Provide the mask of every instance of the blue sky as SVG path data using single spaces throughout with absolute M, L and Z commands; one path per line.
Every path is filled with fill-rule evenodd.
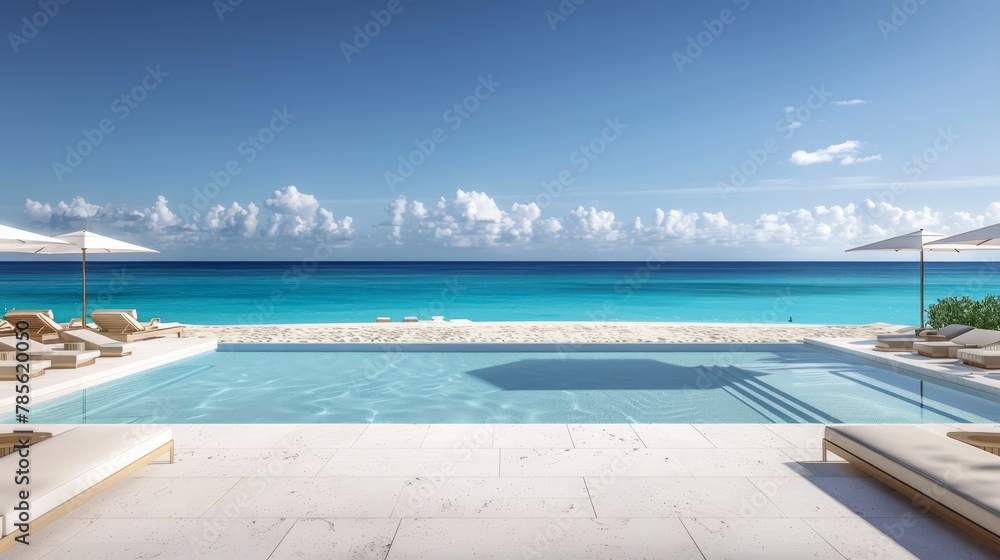
M 995 99 L 1000 80 L 997 2 L 777 1 L 638 2 L 469 1 L 273 2 L 69 2 L 49 17 L 37 1 L 2 2 L 5 127 L 0 139 L 2 154 L 0 222 L 52 233 L 85 228 L 158 247 L 162 258 L 292 259 L 322 247 L 341 259 L 642 259 L 658 248 L 683 259 L 844 258 L 845 247 L 921 227 L 952 233 L 1000 221 L 1000 172 L 995 154 L 1000 128 Z

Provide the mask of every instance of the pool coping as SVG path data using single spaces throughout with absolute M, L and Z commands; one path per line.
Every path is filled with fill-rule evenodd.
M 851 339 L 808 339 L 803 339 L 803 345 L 808 348 L 830 354 L 843 359 L 880 367 L 896 373 L 930 379 L 958 386 L 961 389 L 975 393 L 986 394 L 986 398 L 993 400 L 1000 398 L 1000 370 L 987 370 L 966 365 L 956 359 L 943 359 L 925 358 L 907 351 L 895 352 L 874 351 L 875 340 Z
M 139 352 L 133 352 L 132 356 L 98 358 L 96 363 L 76 369 L 53 369 L 30 381 L 32 403 L 44 402 L 77 391 L 104 384 L 111 381 L 143 372 L 200 354 L 215 351 L 217 347 L 217 340 L 208 338 L 183 338 L 179 339 L 158 339 L 140 342 Z M 14 381 L 5 381 L 0 384 L 0 389 L 5 396 L 0 399 L 0 414 L 6 414 L 14 411 L 15 403 Z

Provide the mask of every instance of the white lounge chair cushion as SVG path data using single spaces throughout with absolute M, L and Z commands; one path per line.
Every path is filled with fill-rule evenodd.
M 933 353 L 935 348 L 940 349 L 947 348 L 951 357 L 957 357 L 957 349 L 966 348 L 980 348 L 1000 344 L 1000 331 L 989 330 L 985 329 L 976 329 L 955 337 L 948 341 L 938 341 L 915 343 L 914 348 L 923 351 Z
M 119 333 L 127 333 L 138 332 L 144 330 L 145 326 L 138 321 L 136 309 L 130 310 L 96 310 L 91 313 L 91 317 L 100 328 L 105 331 Z
M 872 465 L 996 534 L 1000 532 L 1000 457 L 972 446 L 916 426 L 875 425 L 871 426 L 826 426 L 825 433 L 826 439 Z
M 129 310 L 98 310 L 91 313 L 91 317 L 100 328 L 109 332 L 122 333 L 131 333 L 147 331 L 154 331 L 160 329 L 165 329 L 182 326 L 180 322 L 159 322 L 151 324 L 145 324 L 139 321 L 136 309 Z
M 0 360 L 0 376 L 12 378 L 19 373 L 17 366 L 26 363 L 13 360 Z M 53 365 L 50 360 L 29 360 L 27 363 L 29 366 L 28 370 L 29 375 L 34 375 L 49 368 Z
M 120 342 L 106 336 L 98 332 L 85 329 L 65 330 L 61 335 L 64 340 L 84 342 L 92 348 L 119 348 L 125 351 L 132 351 L 136 346 L 134 343 Z
M 51 360 L 57 366 L 76 365 L 94 360 L 100 356 L 100 350 L 63 350 L 36 341 L 28 340 L 19 341 L 16 337 L 0 337 L 0 350 L 7 351 L 17 350 L 18 343 L 27 345 L 26 353 L 33 358 L 46 359 Z
M 77 427 L 30 447 L 31 479 L 29 500 L 31 516 L 35 519 L 73 498 L 172 440 L 171 429 L 148 425 L 95 425 Z M 15 484 L 13 474 L 20 458 L 16 452 L 0 458 L 0 472 L 8 472 L 12 475 L 0 477 L 0 506 L 4 536 L 14 532 L 17 521 L 14 509 L 17 503 L 18 492 L 24 488 Z
M 0 350 L 7 351 L 21 351 L 31 354 L 36 354 L 55 351 L 54 347 L 32 340 L 20 340 L 14 336 L 9 336 L 5 337 L 0 337 Z M 20 345 L 20 350 L 18 348 Z
M 900 341 L 927 342 L 927 335 L 931 335 L 949 340 L 966 333 L 972 331 L 974 327 L 958 324 L 952 324 L 937 330 L 931 330 L 925 331 L 921 336 L 914 333 L 904 334 L 886 334 L 877 336 L 877 341 Z

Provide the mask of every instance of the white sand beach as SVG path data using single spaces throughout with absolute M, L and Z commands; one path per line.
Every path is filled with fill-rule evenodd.
M 349 323 L 189 326 L 185 336 L 217 338 L 221 342 L 376 342 L 391 343 L 414 342 L 521 342 L 578 343 L 665 342 L 731 342 L 736 343 L 797 342 L 805 338 L 873 338 L 879 334 L 898 331 L 907 327 L 883 323 L 857 325 L 666 322 L 479 322 L 473 323 L 421 322 L 417 323 Z

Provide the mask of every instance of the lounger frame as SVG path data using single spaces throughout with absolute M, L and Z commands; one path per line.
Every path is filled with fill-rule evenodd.
M 176 335 L 179 338 L 183 337 L 184 325 L 161 328 L 147 328 L 141 331 L 129 333 L 120 333 L 104 331 L 96 331 L 101 334 L 117 341 L 124 342 L 131 342 L 153 338 L 164 337 Z
M 97 327 L 96 332 L 114 340 L 124 342 L 131 342 L 151 338 L 175 335 L 179 338 L 183 336 L 184 325 L 160 326 L 160 320 L 156 317 L 146 324 L 138 321 L 135 310 L 96 310 L 90 314 Z
M 828 450 L 832 452 L 899 493 L 911 499 L 913 504 L 921 508 L 928 510 L 956 526 L 961 530 L 996 551 L 1000 551 L 1000 536 L 985 528 L 920 491 L 824 438 L 822 442 L 822 460 L 827 461 Z
M 28 322 L 29 328 L 25 329 L 30 339 L 42 343 L 46 343 L 60 340 L 59 333 L 62 329 L 62 326 L 56 323 L 50 311 L 40 310 L 19 310 L 15 309 L 8 312 L 4 317 L 7 323 L 13 326 L 22 321 Z
M 31 529 L 33 533 L 55 521 L 111 487 L 118 482 L 165 454 L 169 453 L 169 462 L 174 464 L 174 440 L 170 440 L 155 450 L 140 458 L 98 483 L 46 513 L 31 521 Z M 13 532 L 0 539 L 0 554 L 18 544 L 15 539 L 22 533 Z

